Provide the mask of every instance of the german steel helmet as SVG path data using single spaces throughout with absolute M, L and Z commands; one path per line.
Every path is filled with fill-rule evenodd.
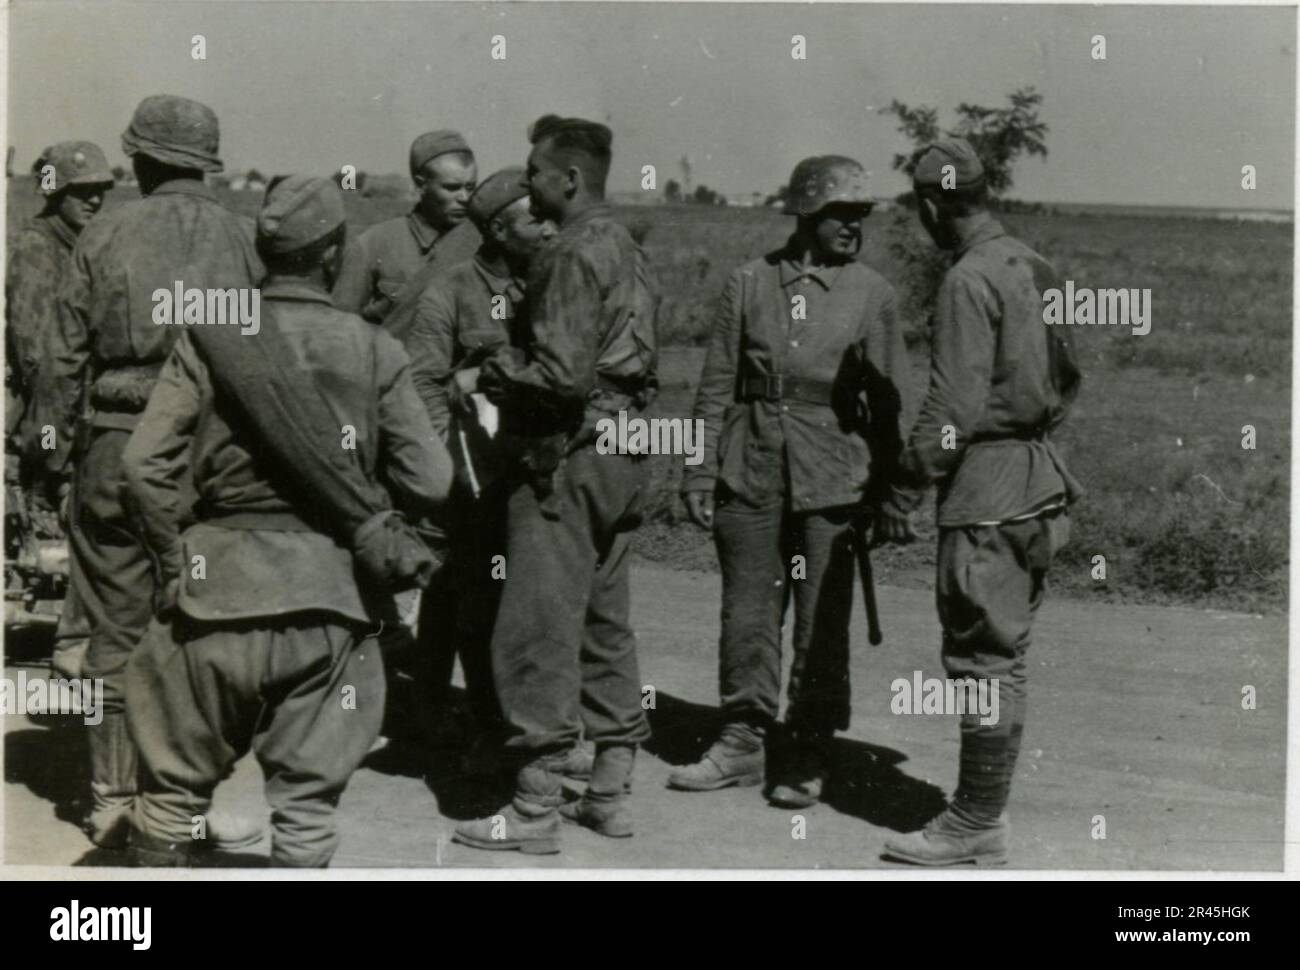
M 867 190 L 867 174 L 859 162 L 844 156 L 829 155 L 806 158 L 797 164 L 790 178 L 784 210 L 785 214 L 812 215 L 833 202 L 871 207 L 875 201 Z

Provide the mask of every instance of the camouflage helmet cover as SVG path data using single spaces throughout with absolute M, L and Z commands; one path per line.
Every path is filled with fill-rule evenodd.
M 154 95 L 141 101 L 122 137 L 122 149 L 129 157 L 140 153 L 168 165 L 207 172 L 221 172 L 222 164 L 219 155 L 219 127 L 216 115 L 208 106 L 184 97 L 169 95 Z
M 790 178 L 784 209 L 785 214 L 812 215 L 831 203 L 839 203 L 870 207 L 876 202 L 867 189 L 867 174 L 859 162 L 844 156 L 829 155 L 806 158 L 797 164 Z
M 87 141 L 68 141 L 55 144 L 44 149 L 33 165 L 32 170 L 36 177 L 39 190 L 44 196 L 50 196 L 62 191 L 71 185 L 86 184 L 112 186 L 115 181 L 103 151 L 95 143 Z

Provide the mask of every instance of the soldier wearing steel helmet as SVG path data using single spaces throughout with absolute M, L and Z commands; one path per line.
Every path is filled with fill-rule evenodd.
M 766 763 L 765 741 L 778 718 L 783 618 L 792 595 L 796 614 L 786 724 L 791 736 L 791 756 L 782 777 L 770 778 L 769 800 L 778 806 L 806 807 L 819 801 L 826 779 L 830 739 L 849 724 L 848 644 L 854 565 L 851 529 L 860 515 L 873 517 L 877 541 L 907 541 L 913 535 L 906 511 L 911 499 L 897 492 L 894 473 L 904 431 L 902 401 L 908 361 L 892 288 L 883 277 L 856 260 L 862 241 L 862 222 L 873 206 L 861 164 L 840 155 L 804 159 L 793 170 L 785 212 L 797 216 L 795 231 L 783 247 L 736 270 L 726 284 L 693 411 L 705 429 L 703 462 L 685 469 L 684 494 L 691 519 L 714 535 L 723 577 L 719 681 L 724 724 L 720 736 L 699 762 L 672 772 L 670 788 L 703 791 L 764 782 Z
M 79 234 L 100 210 L 115 181 L 100 146 L 88 141 L 67 141 L 45 148 L 32 166 L 37 188 L 44 198 L 43 210 L 20 232 L 11 251 L 6 280 L 6 380 L 8 393 L 6 423 L 6 480 L 20 486 L 29 497 L 31 509 L 41 513 L 41 527 L 58 535 L 52 512 L 67 484 L 43 478 L 37 465 L 39 428 L 34 393 L 42 362 L 58 354 L 56 294 L 71 266 L 73 249 Z M 55 638 L 53 667 L 64 676 L 78 678 L 91 626 L 100 610 L 75 554 L 70 557 L 70 584 Z
M 46 473 L 57 479 L 73 474 L 75 502 L 70 509 L 72 546 L 103 613 L 92 631 L 81 673 L 104 684 L 102 722 L 89 729 L 93 799 L 86 829 L 100 847 L 124 847 L 137 780 L 137 755 L 126 724 L 124 683 L 126 662 L 150 620 L 156 598 L 154 566 L 122 497 L 122 454 L 180 329 L 154 323 L 152 294 L 158 289 L 252 287 L 262 277 L 262 266 L 254 250 L 252 222 L 224 207 L 204 183 L 204 173 L 220 171 L 218 119 L 209 107 L 182 97 L 156 94 L 141 101 L 122 137 L 122 148 L 131 159 L 143 197 L 96 218 L 78 238 L 70 268 L 58 292 L 57 349 L 37 376 L 41 420 L 54 428 L 56 447 L 44 455 Z

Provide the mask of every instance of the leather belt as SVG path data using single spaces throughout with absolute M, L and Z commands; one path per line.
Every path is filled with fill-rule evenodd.
M 771 401 L 793 400 L 815 405 L 830 406 L 832 402 L 832 390 L 833 386 L 830 382 L 790 377 L 778 374 L 745 377 L 742 383 L 742 395 L 745 400 L 761 399 Z

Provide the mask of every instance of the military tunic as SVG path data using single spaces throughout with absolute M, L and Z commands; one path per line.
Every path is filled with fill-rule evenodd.
M 858 262 L 827 266 L 806 265 L 793 238 L 781 249 L 737 269 L 727 282 L 693 411 L 704 427 L 704 460 L 685 469 L 685 490 L 717 490 L 714 535 L 723 575 L 720 693 L 725 718 L 760 730 L 778 716 L 783 618 L 792 593 L 795 605 L 789 720 L 797 729 L 820 736 L 849 726 L 848 637 L 853 584 L 852 518 L 864 502 L 901 501 L 894 473 L 903 435 L 903 392 L 907 384 L 907 357 L 892 288 L 879 274 Z
M 1083 494 L 1049 440 L 1049 432 L 1064 420 L 1074 389 L 1064 386 L 1057 340 L 1068 340 L 1069 335 L 1044 323 L 1042 292 L 1061 283 L 1053 269 L 1040 255 L 1006 234 L 999 223 L 985 213 L 962 244 L 940 287 L 933 325 L 930 387 L 900 464 L 913 484 L 939 484 L 938 523 L 940 527 L 937 599 L 943 631 L 943 663 L 951 678 L 999 679 L 999 722 L 981 726 L 978 715 L 963 715 L 962 734 L 1010 739 L 1017 746 L 1024 721 L 1026 698 L 1025 657 L 1051 559 L 1068 534 L 1068 505 Z
M 122 673 L 131 650 L 149 622 L 155 585 L 150 559 L 137 536 L 137 527 L 121 503 L 121 454 L 180 328 L 155 324 L 153 295 L 158 288 L 171 292 L 179 281 L 187 288 L 253 287 L 263 273 L 253 245 L 252 222 L 219 204 L 210 188 L 195 179 L 180 179 L 161 184 L 148 196 L 96 217 L 79 236 L 70 270 L 60 290 L 52 353 L 38 377 L 38 422 L 55 427 L 57 448 L 46 454 L 46 470 L 54 476 L 66 474 L 75 435 L 80 435 L 73 488 L 76 500 L 71 512 L 71 543 L 104 614 L 93 630 L 84 668 L 84 676 L 103 679 L 105 712 L 122 711 Z
M 155 621 L 130 664 L 128 715 L 145 770 L 135 823 L 146 834 L 169 841 L 186 838 L 192 816 L 204 812 L 216 782 L 251 747 L 265 768 L 274 829 L 273 860 L 286 866 L 326 865 L 338 841 L 331 814 L 343 787 L 379 733 L 384 707 L 384 673 L 374 637 L 385 592 L 359 586 L 351 555 L 313 522 L 311 495 L 298 494 L 261 461 L 262 445 L 240 424 L 187 334 L 179 339 L 123 458 L 131 496 L 148 524 L 147 540 L 166 580 L 179 579 L 178 614 L 171 622 Z M 386 482 L 397 507 L 422 515 L 448 494 L 451 461 L 427 418 L 411 381 L 407 356 L 395 340 L 355 316 L 332 309 L 328 294 L 293 281 L 269 279 L 263 288 L 263 324 L 284 336 L 299 369 L 311 375 L 340 423 L 354 427 L 356 450 L 366 475 Z M 191 464 L 198 498 L 195 523 L 181 530 L 183 510 L 176 482 Z
M 628 542 L 644 504 L 648 469 L 641 456 L 597 453 L 591 432 L 598 417 L 623 409 L 635 412 L 637 395 L 653 383 L 655 359 L 653 303 L 641 250 L 604 205 L 596 205 L 568 221 L 534 259 L 527 287 L 529 310 L 526 353 L 502 353 L 485 364 L 479 382 L 502 406 L 502 426 L 514 435 L 529 472 L 516 471 L 507 505 L 507 576 L 490 648 L 497 693 L 512 734 L 507 747 L 538 757 L 575 743 L 581 731 L 598 746 L 639 744 L 650 732 L 643 712 L 634 633 L 629 626 Z M 568 444 L 563 459 L 551 446 L 557 436 Z
M 468 220 L 446 232 L 436 230 L 416 207 L 406 215 L 384 221 L 370 227 L 346 247 L 342 268 L 332 290 L 335 307 L 358 315 L 373 323 L 384 324 L 391 312 L 404 302 L 418 296 L 411 289 L 429 281 L 434 265 L 448 269 L 473 256 L 480 242 L 478 231 Z M 401 340 L 405 333 L 395 333 Z

